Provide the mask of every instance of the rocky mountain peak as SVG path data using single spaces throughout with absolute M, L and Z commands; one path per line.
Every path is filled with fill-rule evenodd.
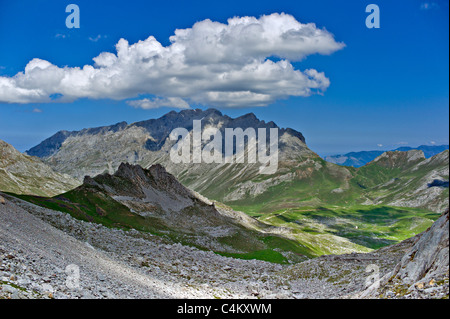
M 205 115 L 206 116 L 213 116 L 222 117 L 224 116 L 219 110 L 212 108 L 206 110 L 205 111 L 199 110 L 197 111 L 199 111 Z
M 307 158 L 318 158 L 318 155 L 311 151 L 305 144 L 305 139 L 301 133 L 291 129 L 281 129 L 272 121 L 266 122 L 257 118 L 255 114 L 251 113 L 239 117 L 233 118 L 223 114 L 216 109 L 188 109 L 177 112 L 173 111 L 159 118 L 136 122 L 128 125 L 124 122 L 107 127 L 87 129 L 76 132 L 61 132 L 51 137 L 28 152 L 40 157 L 50 166 L 57 171 L 69 174 L 82 182 L 85 175 L 96 176 L 105 172 L 112 174 L 117 171 L 121 163 L 139 164 L 143 167 L 147 168 L 156 163 L 162 163 L 166 169 L 185 184 L 199 192 L 203 192 L 211 188 L 210 168 L 203 165 L 194 165 L 187 167 L 176 165 L 170 160 L 168 153 L 174 142 L 169 139 L 171 132 L 177 128 L 183 128 L 190 132 L 193 130 L 193 120 L 202 120 L 201 126 L 203 130 L 208 127 L 218 128 L 222 134 L 222 145 L 225 145 L 225 128 L 233 129 L 240 128 L 244 130 L 252 127 L 258 134 L 258 129 L 278 129 L 280 161 L 289 161 L 293 165 Z M 230 172 L 224 168 L 218 173 L 234 184 L 233 174 L 239 174 L 238 170 Z M 251 173 L 237 178 L 248 178 L 249 174 L 258 174 L 260 164 L 250 167 Z M 270 134 L 266 134 L 266 143 L 270 142 Z M 202 184 L 201 189 L 195 187 Z M 144 175 L 133 172 L 138 176 Z M 197 177 L 190 177 L 186 180 L 188 175 Z
M 128 134 L 136 141 L 136 129 L 140 130 L 140 134 L 148 135 L 146 141 L 142 143 L 147 150 L 154 152 L 161 150 L 173 129 L 182 127 L 189 131 L 193 129 L 193 120 L 200 120 L 212 126 L 216 126 L 223 130 L 226 128 L 240 128 L 245 129 L 250 128 L 279 128 L 273 121 L 267 123 L 263 120 L 259 120 L 254 113 L 249 113 L 236 118 L 232 118 L 226 115 L 222 114 L 219 110 L 211 108 L 206 110 L 198 109 L 193 109 L 181 110 L 180 112 L 172 111 L 157 119 L 145 120 L 128 125 L 127 122 L 122 122 L 109 126 L 105 126 L 85 129 L 78 131 L 61 131 L 59 132 L 27 151 L 27 154 L 41 158 L 48 159 L 58 154 L 63 149 L 63 145 L 70 137 L 71 140 L 80 140 L 91 136 L 95 137 L 108 136 L 112 134 Z M 305 144 L 305 138 L 301 133 L 289 128 L 285 129 L 280 128 L 279 137 L 286 133 L 301 140 Z
M 421 280 L 425 281 L 429 281 L 435 277 L 439 277 L 448 272 L 449 262 L 449 210 L 447 209 L 435 223 L 426 231 L 421 235 L 413 247 L 403 258 L 400 265 L 394 272 L 396 277 L 400 278 L 406 283 L 412 284 Z
M 0 141 L 0 160 L 5 159 L 10 156 L 14 153 L 15 153 L 15 149 L 9 144 L 1 140 Z
M 409 249 L 392 271 L 388 273 L 379 281 L 379 285 L 373 285 L 357 296 L 359 297 L 370 298 L 389 295 L 399 297 L 406 295 L 412 298 L 416 298 L 422 294 L 434 295 L 439 291 L 445 291 L 448 296 L 449 249 L 449 210 L 447 209 L 433 225 L 424 232 L 411 239 L 414 240 L 413 246 Z M 448 281 L 445 288 L 445 281 Z
M 127 163 L 121 163 L 117 171 L 112 175 L 107 173 L 99 175 L 95 177 L 86 176 L 82 187 L 88 187 L 93 186 L 101 189 L 112 195 L 131 195 L 140 198 L 145 197 L 149 190 L 156 190 L 184 197 L 192 197 L 192 192 L 181 184 L 174 176 L 167 172 L 165 168 L 159 164 L 152 165 L 149 169 L 145 169 L 140 166 Z
M 127 179 L 132 180 L 139 178 L 145 178 L 145 172 L 143 168 L 142 167 L 138 165 L 134 165 L 127 163 L 121 163 L 118 169 L 114 175 L 115 176 L 122 177 Z
M 258 120 L 258 119 L 254 113 L 248 113 L 244 115 L 240 117 L 240 118 L 248 120 Z
M 150 180 L 157 183 L 162 182 L 166 182 L 169 180 L 176 180 L 173 176 L 167 172 L 165 168 L 160 164 L 155 164 L 146 170 L 139 165 L 135 165 L 127 163 L 122 163 L 119 167 L 114 176 L 121 177 L 127 179 L 131 181 L 137 181 L 139 180 L 144 181 L 148 181 Z

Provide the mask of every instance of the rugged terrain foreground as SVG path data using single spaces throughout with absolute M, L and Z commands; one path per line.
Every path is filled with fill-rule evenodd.
M 135 230 L 125 231 L 75 219 L 67 214 L 37 206 L 2 193 L 3 199 L 0 203 L 0 298 L 260 298 L 449 298 L 448 230 L 448 211 L 427 231 L 403 242 L 365 254 L 352 254 L 314 258 L 294 265 L 283 265 L 255 260 L 243 260 L 224 257 L 209 251 L 204 251 L 173 242 Z M 371 274 L 365 271 L 370 264 L 378 266 L 381 285 L 379 289 L 366 289 L 366 281 Z M 79 286 L 74 287 L 73 269 L 79 268 Z

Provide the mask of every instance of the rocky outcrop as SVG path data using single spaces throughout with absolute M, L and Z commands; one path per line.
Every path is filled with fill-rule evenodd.
M 252 113 L 247 114 L 240 117 L 234 118 L 224 115 L 220 111 L 213 109 L 209 109 L 204 111 L 199 109 L 182 110 L 178 113 L 174 111 L 170 112 L 158 119 L 152 119 L 131 124 L 124 122 L 109 126 L 85 129 L 71 132 L 65 131 L 61 131 L 27 151 L 28 155 L 37 156 L 51 162 L 59 162 L 63 159 L 67 148 L 67 144 L 74 140 L 80 141 L 84 141 L 83 137 L 107 136 L 114 135 L 127 136 L 126 139 L 131 140 L 138 134 L 140 142 L 133 146 L 133 150 L 143 154 L 139 157 L 146 156 L 145 151 L 154 152 L 161 151 L 168 141 L 170 133 L 176 128 L 185 128 L 190 132 L 193 128 L 193 120 L 202 120 L 203 126 L 212 126 L 218 128 L 221 132 L 224 139 L 225 128 L 241 128 L 244 130 L 248 128 L 253 128 L 256 130 L 259 128 L 278 128 L 274 122 L 269 122 L 261 121 Z M 279 136 L 281 136 L 285 133 L 298 139 L 304 144 L 305 138 L 301 133 L 289 128 L 287 129 L 279 128 Z M 100 148 L 91 149 L 91 158 L 100 156 L 96 151 Z M 111 158 L 108 160 L 121 163 L 127 159 L 123 157 L 117 159 Z M 104 140 L 103 143 L 111 147 L 113 142 Z M 81 167 L 85 173 L 90 172 L 88 167 Z M 84 153 L 89 152 L 89 149 L 83 149 Z M 55 169 L 60 169 L 56 164 Z M 83 147 L 83 143 L 81 143 L 80 148 Z
M 365 298 L 383 297 L 412 298 L 448 297 L 449 293 L 449 211 L 447 210 L 427 231 L 415 237 L 415 243 L 402 258 L 393 270 L 387 274 L 379 281 L 357 296 Z
M 400 279 L 405 283 L 410 285 L 423 280 L 428 282 L 434 278 L 443 276 L 448 273 L 449 267 L 449 214 L 448 209 L 433 225 L 432 227 L 420 236 L 413 247 L 403 258 L 401 262 L 396 268 L 393 274 L 394 277 Z

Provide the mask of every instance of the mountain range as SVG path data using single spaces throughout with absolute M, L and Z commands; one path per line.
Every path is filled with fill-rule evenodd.
M 158 161 L 163 162 L 169 166 L 169 150 L 176 143 L 168 138 L 174 128 L 184 128 L 192 133 L 194 120 L 202 120 L 202 132 L 209 127 L 219 128 L 224 138 L 224 128 L 240 128 L 244 130 L 248 128 L 278 128 L 274 122 L 261 121 L 252 113 L 233 119 L 214 109 L 210 109 L 203 111 L 199 109 L 194 110 L 188 109 L 178 113 L 174 111 L 170 112 L 158 119 L 154 119 L 128 124 L 124 122 L 109 126 L 87 129 L 71 132 L 61 131 L 26 152 L 29 156 L 38 156 L 58 171 L 63 171 L 81 180 L 87 175 L 93 176 L 106 172 L 113 173 L 123 161 L 147 167 Z M 304 148 L 305 152 L 312 153 L 306 146 L 302 133 L 289 129 L 279 129 L 279 136 L 289 138 L 295 138 L 300 148 Z M 81 152 L 79 148 L 88 145 L 92 147 Z
M 129 124 L 123 122 L 114 125 L 71 132 L 61 131 L 26 152 L 30 155 L 37 156 L 57 172 L 69 174 L 81 183 L 85 175 L 94 176 L 104 173 L 114 174 L 122 162 L 138 165 L 147 168 L 155 164 L 161 164 L 183 184 L 208 198 L 222 202 L 246 213 L 256 215 L 288 208 L 328 205 L 381 204 L 425 208 L 439 213 L 448 206 L 448 187 L 427 187 L 435 180 L 448 181 L 448 151 L 427 159 L 422 151 L 403 152 L 399 151 L 383 153 L 393 162 L 393 167 L 388 167 L 375 160 L 363 167 L 358 168 L 341 166 L 325 161 L 308 147 L 302 134 L 292 129 L 281 129 L 274 123 L 261 121 L 253 114 L 247 114 L 237 118 L 231 118 L 214 109 L 202 110 L 197 109 L 168 113 L 160 118 Z M 260 164 L 245 163 L 239 164 L 208 164 L 204 163 L 176 164 L 171 161 L 169 153 L 175 142 L 169 139 L 169 134 L 174 128 L 183 127 L 192 134 L 194 120 L 202 120 L 203 130 L 213 126 L 223 132 L 225 128 L 279 128 L 279 162 L 278 169 L 273 175 L 259 175 Z M 415 192 L 424 189 L 425 195 L 421 197 L 414 196 Z M 245 149 L 243 154 L 235 154 L 235 156 L 245 156 L 249 149 Z M 394 154 L 409 154 L 406 159 Z M 403 199 L 402 190 L 409 194 Z M 417 169 L 410 167 L 416 163 Z M 403 170 L 410 170 L 409 174 Z

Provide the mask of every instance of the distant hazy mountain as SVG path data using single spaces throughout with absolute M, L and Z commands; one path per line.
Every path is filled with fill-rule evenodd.
M 10 192 L 18 194 L 29 194 L 45 196 L 51 196 L 59 194 L 71 189 L 79 185 L 78 181 L 67 175 L 58 173 L 53 170 L 47 165 L 42 162 L 39 158 L 25 155 L 21 153 L 7 143 L 0 140 L 0 191 Z
M 343 166 L 361 167 L 372 161 L 377 157 L 384 153 L 386 151 L 380 151 L 368 151 L 352 152 L 345 154 L 341 155 L 337 155 L 327 156 L 323 158 L 329 162 Z M 415 148 L 409 147 L 401 147 L 392 151 L 402 151 L 419 150 L 423 151 L 426 158 L 429 158 L 442 152 L 445 150 L 449 149 L 449 145 L 431 146 L 423 145 Z

